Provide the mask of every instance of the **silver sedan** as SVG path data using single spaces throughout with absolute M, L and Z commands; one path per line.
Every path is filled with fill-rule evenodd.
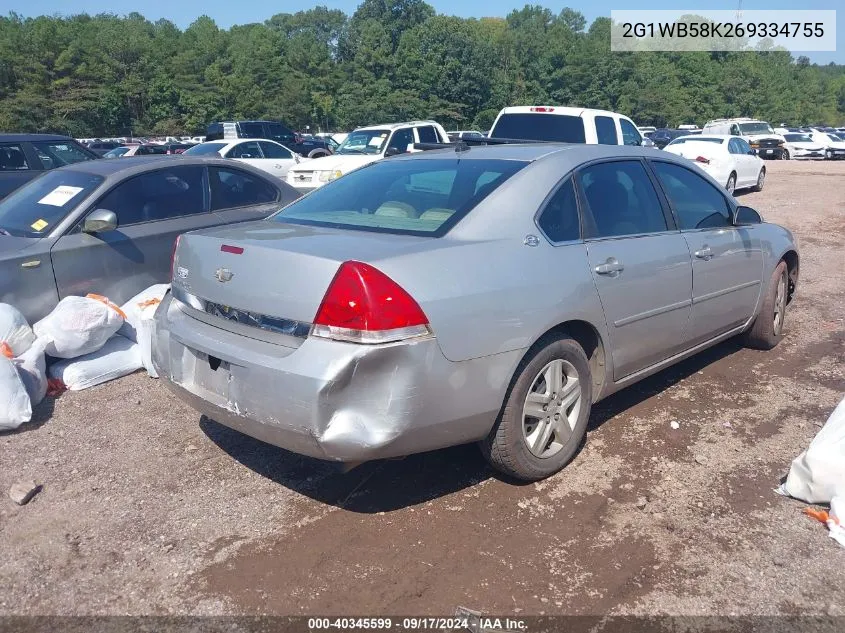
M 495 468 L 523 480 L 536 480 L 558 471 L 574 456 L 586 432 L 592 404 L 610 394 L 725 339 L 740 335 L 748 345 L 769 350 L 783 338 L 785 311 L 798 281 L 799 255 L 792 234 L 736 202 L 722 186 L 685 159 L 635 147 L 529 144 L 424 152 L 382 161 L 352 172 L 258 222 L 183 235 L 174 253 L 172 291 L 157 311 L 154 362 L 165 381 L 185 400 L 218 422 L 294 452 L 352 464 L 476 441 Z

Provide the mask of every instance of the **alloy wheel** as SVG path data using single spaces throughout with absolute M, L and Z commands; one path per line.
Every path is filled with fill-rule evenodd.
M 582 393 L 579 374 L 572 364 L 562 359 L 556 359 L 547 364 L 537 375 L 532 382 L 523 407 L 523 437 L 530 452 L 537 457 L 544 458 L 550 457 L 560 451 L 568 442 L 578 421 L 582 400 Z
M 783 328 L 787 299 L 787 292 L 786 271 L 779 277 L 774 305 L 773 326 L 773 331 L 776 336 L 780 335 Z

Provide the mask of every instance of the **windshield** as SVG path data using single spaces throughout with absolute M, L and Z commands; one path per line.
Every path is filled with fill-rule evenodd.
M 669 145 L 677 145 L 689 142 L 699 143 L 704 142 L 718 144 L 722 144 L 724 140 L 720 138 L 697 136 L 692 137 L 684 137 L 678 138 L 672 141 Z
M 14 192 L 0 202 L 0 231 L 17 237 L 41 237 L 45 235 L 105 180 L 102 176 L 75 171 L 60 170 L 47 172 Z
M 837 135 L 830 133 L 826 134 L 826 136 L 832 141 L 837 143 L 842 141 L 841 140 Z
M 793 142 L 812 142 L 812 138 L 808 135 L 804 134 L 786 134 L 784 137 L 786 141 Z
M 350 133 L 337 149 L 336 154 L 380 154 L 389 136 L 389 130 L 362 130 Z
M 444 234 L 491 192 L 529 163 L 513 160 L 444 158 L 419 160 L 381 161 L 349 173 L 301 198 L 272 217 L 274 221 L 368 231 L 440 237 Z
M 192 147 L 183 152 L 183 155 L 202 156 L 220 155 L 219 151 L 226 147 L 227 143 L 207 142 Z
M 513 114 L 504 114 L 498 118 L 489 136 L 496 138 L 549 141 L 572 143 L 586 143 L 583 119 L 577 116 L 531 113 L 515 113 Z
M 103 158 L 117 158 L 122 156 L 129 151 L 129 147 L 119 147 L 105 153 Z
M 754 122 L 752 123 L 743 123 L 739 124 L 740 131 L 744 134 L 774 134 L 773 130 L 769 124 L 764 122 Z

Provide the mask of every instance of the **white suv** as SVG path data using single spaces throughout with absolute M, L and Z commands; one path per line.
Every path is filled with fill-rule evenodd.
M 490 138 L 548 141 L 572 143 L 622 145 L 652 145 L 651 141 L 644 138 L 633 122 L 626 116 L 610 111 L 570 107 L 546 106 L 514 106 L 501 109 L 490 131 Z
M 446 130 L 441 125 L 433 121 L 415 121 L 402 123 L 378 125 L 359 128 L 350 133 L 336 150 L 333 155 L 315 159 L 293 167 L 288 171 L 287 182 L 300 191 L 306 192 L 316 189 L 348 172 L 384 158 L 412 151 L 415 143 L 450 143 Z

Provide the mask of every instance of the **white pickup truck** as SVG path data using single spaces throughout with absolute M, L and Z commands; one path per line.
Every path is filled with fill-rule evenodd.
M 287 183 L 302 192 L 309 192 L 351 171 L 387 157 L 413 151 L 413 145 L 417 143 L 450 143 L 449 138 L 444 128 L 434 121 L 415 121 L 401 123 L 377 125 L 359 128 L 351 132 L 331 156 L 319 158 L 291 167 L 287 176 Z

